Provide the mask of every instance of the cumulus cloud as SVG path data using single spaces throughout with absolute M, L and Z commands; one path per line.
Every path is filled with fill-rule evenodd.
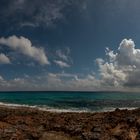
M 0 56 L 0 64 L 10 64 L 10 60 L 5 54 L 1 53 Z
M 99 66 L 99 74 L 101 78 L 101 81 L 103 85 L 115 86 L 119 86 L 122 85 L 122 84 L 125 80 L 126 79 L 126 75 L 123 70 L 122 70 L 116 66 L 112 63 L 107 63 L 109 62 L 102 63 L 98 62 Z
M 14 35 L 7 38 L 3 38 L 5 37 L 0 38 L 0 44 L 3 45 L 7 46 L 11 49 L 27 56 L 33 59 L 42 65 L 49 64 L 49 62 L 44 50 L 42 48 L 38 48 L 32 45 L 31 41 L 28 39 L 22 36 L 20 37 L 18 37 Z M 8 59 L 7 60 L 8 62 Z
M 60 67 L 63 68 L 67 68 L 71 66 L 65 62 L 64 62 L 60 60 L 54 60 L 54 63 Z
M 120 90 L 125 91 L 127 90 L 132 91 L 130 90 L 137 91 L 140 87 L 140 59 L 139 55 L 140 49 L 136 49 L 134 41 L 131 39 L 126 39 L 122 40 L 117 50 L 114 51 L 107 48 L 105 52 L 106 56 L 106 58 L 105 59 L 99 58 L 96 59 L 96 63 L 98 66 L 98 71 L 95 75 L 95 73 L 87 74 L 75 74 L 63 72 L 59 73 L 47 73 L 39 76 L 35 76 L 33 77 L 27 76 L 23 78 L 16 78 L 12 80 L 6 80 L 2 77 L 0 77 L 0 88 L 6 87 L 6 89 L 15 89 L 19 88 L 24 90 L 24 88 L 28 89 L 41 90 L 87 90 L 93 91 L 110 90 Z M 58 65 L 63 65 L 60 67 L 67 67 L 67 64 L 57 60 L 55 60 Z
M 114 51 L 110 50 L 107 47 L 106 52 L 106 54 L 108 58 L 107 61 L 104 60 L 100 58 L 101 59 L 96 59 L 96 61 L 99 67 L 99 73 L 101 80 L 102 84 L 105 84 L 111 86 L 138 86 L 140 83 L 140 79 L 139 75 L 140 71 L 140 49 L 137 49 L 136 50 L 134 41 L 131 39 L 123 39 L 119 46 L 115 54 Z

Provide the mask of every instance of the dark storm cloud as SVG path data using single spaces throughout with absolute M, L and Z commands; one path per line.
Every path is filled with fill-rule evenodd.
M 65 10 L 70 7 L 75 7 L 80 10 L 84 8 L 86 4 L 86 1 L 84 0 L 43 0 L 2 0 L 0 2 L 0 19 L 1 23 L 6 23 L 14 25 L 20 25 L 21 27 L 26 26 L 33 26 L 31 27 L 40 26 L 48 26 L 52 25 L 57 21 L 61 19 L 65 18 Z

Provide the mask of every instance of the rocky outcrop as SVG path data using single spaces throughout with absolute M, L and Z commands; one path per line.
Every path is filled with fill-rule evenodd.
M 26 140 L 24 139 L 32 140 L 140 140 L 140 109 L 132 110 L 121 110 L 117 109 L 113 112 L 93 113 L 57 113 L 53 112 L 41 111 L 36 109 L 26 108 L 7 108 L 0 106 L 0 140 Z

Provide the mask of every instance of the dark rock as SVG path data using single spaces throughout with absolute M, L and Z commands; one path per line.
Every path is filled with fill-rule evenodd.
M 83 136 L 85 140 L 99 140 L 101 136 L 101 134 L 97 132 L 87 132 L 83 133 Z
M 116 112 L 120 111 L 120 109 L 118 108 L 116 108 L 115 111 Z
M 53 129 L 54 127 L 54 130 L 58 131 L 61 130 L 62 126 L 58 124 L 54 125 Z
M 138 133 L 136 137 L 136 140 L 140 140 L 140 133 Z
M 94 132 L 101 132 L 103 130 L 99 127 L 93 127 L 91 131 Z
M 128 117 L 126 119 L 128 124 L 133 125 L 135 124 L 136 120 L 137 119 L 133 116 Z

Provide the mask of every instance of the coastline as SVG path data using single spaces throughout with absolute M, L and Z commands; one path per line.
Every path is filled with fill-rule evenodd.
M 40 110 L 36 108 L 22 107 L 8 107 L 0 105 L 0 139 L 5 140 L 14 139 L 23 140 L 27 139 L 32 140 L 59 140 L 63 139 L 64 140 L 90 140 L 94 139 L 99 140 L 107 139 L 115 140 L 119 139 L 126 140 L 134 140 L 140 138 L 140 109 L 128 110 L 127 109 L 123 110 L 116 109 L 115 111 L 109 112 L 98 112 L 94 113 L 90 112 L 56 112 L 46 111 Z
M 80 109 L 82 108 L 68 108 L 70 109 L 66 108 L 68 109 L 61 108 L 57 108 L 53 107 L 45 106 L 32 105 L 22 104 L 8 103 L 0 102 L 0 107 L 12 108 L 16 108 L 14 109 L 19 108 L 35 109 L 37 110 L 51 112 L 57 113 L 61 113 L 65 112 L 66 113 L 73 113 L 71 112 L 76 113 L 95 113 L 99 112 L 97 113 L 106 112 L 111 112 L 115 111 L 116 108 L 114 107 L 108 107 L 101 109 L 94 111 L 96 110 L 90 110 L 86 108 Z M 133 110 L 139 108 L 137 107 L 122 107 L 118 109 L 122 110 L 126 110 L 125 109 L 129 110 Z

